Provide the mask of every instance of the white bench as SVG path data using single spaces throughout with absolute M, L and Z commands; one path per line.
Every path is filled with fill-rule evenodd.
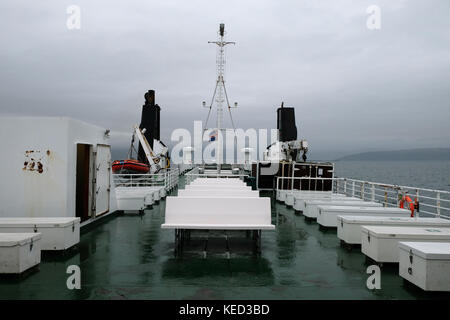
M 207 190 L 218 189 L 218 190 L 222 189 L 226 189 L 245 190 L 251 190 L 251 188 L 250 186 L 240 185 L 186 185 L 185 188 L 186 190 L 191 189 Z
M 364 207 L 382 207 L 382 204 L 375 202 L 364 201 L 360 199 L 349 199 L 349 200 L 342 198 L 342 200 L 309 200 L 305 201 L 305 209 L 302 214 L 306 217 L 313 219 L 317 218 L 319 214 L 319 207 L 324 205 L 329 206 L 341 206 Z
M 406 217 L 410 216 L 411 212 L 409 210 L 392 207 L 375 207 L 353 206 L 334 206 L 318 205 L 319 214 L 317 220 L 318 224 L 324 227 L 337 227 L 337 216 L 343 216 L 341 215 L 350 216 L 402 216 Z
M 409 227 L 387 226 L 362 226 L 361 229 L 362 239 L 361 250 L 364 254 L 377 262 L 385 263 L 399 263 L 399 242 L 450 242 L 450 228 L 422 227 Z
M 311 195 L 296 195 L 294 199 L 294 203 L 293 207 L 295 211 L 304 212 L 305 210 L 305 201 L 318 200 L 329 201 L 336 200 L 361 201 L 363 200 L 355 197 L 348 197 L 342 194 L 322 195 L 317 195 L 313 194 Z
M 42 233 L 42 239 L 41 246 L 42 250 L 65 250 L 80 242 L 80 218 L 58 217 L 45 217 L 41 218 L 23 217 L 16 218 L 8 217 L 0 218 L 0 233 Z
M 276 227 L 271 224 L 271 209 L 270 198 L 210 198 L 172 197 L 168 196 L 166 202 L 165 223 L 160 226 L 167 229 L 206 229 L 229 230 L 272 230 Z
M 238 179 L 217 179 L 208 178 L 204 179 L 197 179 L 190 183 L 193 184 L 240 184 L 245 185 L 245 184 L 242 180 Z
M 348 244 L 361 244 L 361 226 L 398 226 L 435 227 L 450 227 L 450 220 L 438 218 L 407 217 L 366 216 L 338 216 L 337 219 L 338 222 L 337 227 L 337 235 L 339 239 Z
M 31 268 L 40 263 L 41 259 L 41 233 L 0 233 L 0 274 L 19 274 Z
M 399 242 L 399 275 L 408 281 L 427 291 L 450 291 L 450 242 Z
M 207 190 L 209 191 L 201 190 L 178 190 L 178 196 L 187 197 L 252 197 L 259 198 L 259 192 L 250 190 L 232 190 L 228 189 L 226 190 Z

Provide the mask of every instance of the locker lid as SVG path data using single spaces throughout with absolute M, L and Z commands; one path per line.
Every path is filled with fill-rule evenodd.
M 40 240 L 42 236 L 41 233 L 0 233 L 0 247 L 5 247 L 22 246 L 31 242 L 31 241 L 35 241 Z
M 0 220 L 0 228 L 17 227 L 38 227 L 36 228 L 43 227 L 65 227 L 75 225 L 80 223 L 80 218 L 76 217 L 73 218 L 69 217 L 13 217 L 2 217 Z
M 338 221 L 344 222 L 348 224 L 366 224 L 375 223 L 378 225 L 393 225 L 391 224 L 400 225 L 429 225 L 450 227 L 450 220 L 446 219 L 438 218 L 415 217 L 397 216 L 349 216 L 343 215 L 337 217 Z
M 405 226 L 365 226 L 361 226 L 361 231 L 366 234 L 368 233 L 373 236 L 377 238 L 394 239 L 396 238 L 401 239 L 410 239 L 413 241 L 418 240 L 416 241 L 432 239 L 450 241 L 450 228 L 446 228 L 431 226 L 427 227 Z
M 410 215 L 410 211 L 406 209 L 402 209 L 394 207 L 375 207 L 353 206 L 343 206 L 323 205 L 319 205 L 319 208 L 322 209 L 322 212 L 326 211 L 329 212 L 339 212 L 343 214 L 347 213 L 350 214 L 355 214 L 359 212 L 363 214 L 371 213 L 378 214 L 376 213 L 383 214 L 401 214 Z
M 450 260 L 450 242 L 400 242 L 399 245 L 400 250 L 404 250 L 405 251 L 410 252 L 414 255 L 421 257 L 428 260 Z

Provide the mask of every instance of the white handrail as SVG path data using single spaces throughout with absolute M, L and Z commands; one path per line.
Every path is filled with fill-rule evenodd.
M 179 179 L 179 168 L 170 169 L 160 173 L 152 174 L 113 174 L 113 181 L 116 187 L 138 187 L 155 186 L 159 186 L 163 187 L 168 191 L 172 189 L 178 185 Z
M 419 203 L 419 209 L 415 215 L 423 214 L 450 219 L 450 191 L 439 190 L 388 184 L 347 178 L 332 178 L 310 177 L 277 177 L 276 186 L 277 191 L 283 190 L 287 191 L 300 190 L 302 189 L 293 189 L 294 184 L 293 180 L 300 180 L 299 186 L 302 186 L 301 180 L 309 181 L 309 186 L 311 186 L 311 181 L 321 181 L 321 191 L 326 181 L 332 181 L 332 185 L 331 190 L 336 193 L 340 193 L 365 199 L 365 195 L 370 195 L 370 199 L 384 204 L 384 206 L 399 206 L 400 201 L 403 196 L 408 193 L 413 199 L 417 199 Z M 282 188 L 279 182 L 283 180 L 292 180 L 288 189 Z M 319 183 L 315 183 L 313 190 L 318 191 L 317 187 Z

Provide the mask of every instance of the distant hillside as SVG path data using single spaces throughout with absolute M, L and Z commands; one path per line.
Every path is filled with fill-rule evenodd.
M 410 149 L 406 150 L 386 151 L 369 152 L 361 153 L 345 156 L 336 160 L 337 161 L 347 161 L 356 160 L 360 161 L 367 160 L 374 160 L 379 161 L 384 160 L 388 160 L 392 161 L 399 160 L 403 161 L 408 160 L 450 160 L 450 148 L 423 148 L 421 149 Z

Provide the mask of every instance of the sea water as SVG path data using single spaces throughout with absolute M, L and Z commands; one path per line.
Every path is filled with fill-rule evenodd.
M 344 177 L 396 185 L 434 189 L 450 191 L 450 161 L 337 161 L 335 164 L 335 175 L 338 177 Z

